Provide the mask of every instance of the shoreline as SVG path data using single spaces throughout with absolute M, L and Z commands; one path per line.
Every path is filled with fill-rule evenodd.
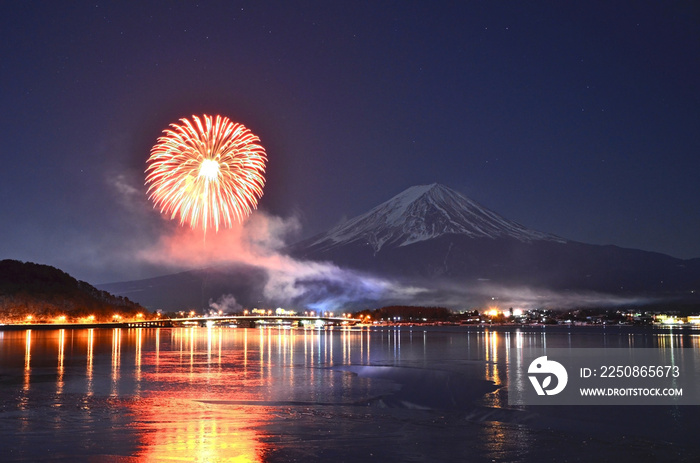
M 419 324 L 397 323 L 393 324 L 354 325 L 354 327 L 375 329 L 394 328 L 422 329 L 420 328 L 455 329 L 470 331 L 503 331 L 522 330 L 527 331 L 538 330 L 569 331 L 573 329 L 582 331 L 596 329 L 604 331 L 645 330 L 672 331 L 691 331 L 700 330 L 700 326 L 693 324 L 680 324 L 670 325 L 660 324 L 646 325 L 608 324 L 583 324 L 579 325 L 565 324 L 443 324 L 429 323 Z M 169 320 L 148 321 L 88 323 L 40 323 L 0 324 L 0 332 L 7 331 L 40 330 L 81 329 L 137 328 L 179 328 Z M 266 327 L 282 327 L 282 325 L 260 325 Z M 226 327 L 221 324 L 216 327 Z
M 38 323 L 4 324 L 0 324 L 0 332 L 5 331 L 40 330 L 80 329 L 123 328 L 142 328 L 171 327 L 173 324 L 167 321 L 151 321 L 129 322 L 115 322 L 93 323 Z

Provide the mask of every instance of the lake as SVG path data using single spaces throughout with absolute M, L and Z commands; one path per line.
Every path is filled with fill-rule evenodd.
M 0 461 L 227 461 L 244 462 L 341 461 L 474 462 L 607 461 L 698 461 L 700 414 L 697 406 L 509 406 L 507 380 L 510 349 L 518 346 L 557 348 L 676 348 L 693 355 L 700 350 L 700 331 L 625 327 L 399 327 L 311 329 L 259 328 L 157 328 L 0 331 Z

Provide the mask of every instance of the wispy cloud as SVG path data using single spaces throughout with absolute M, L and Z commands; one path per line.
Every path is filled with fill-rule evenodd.
M 397 281 L 343 268 L 329 262 L 321 262 L 298 260 L 281 252 L 288 236 L 298 234 L 300 222 L 294 218 L 284 219 L 256 211 L 243 225 L 206 234 L 186 227 L 180 227 L 161 237 L 156 246 L 146 249 L 139 253 L 139 259 L 153 264 L 188 267 L 202 267 L 229 264 L 240 264 L 264 270 L 268 276 L 262 294 L 267 300 L 282 303 L 292 303 L 320 310 L 333 310 L 351 302 L 386 300 L 398 300 L 409 301 L 428 290 L 416 286 L 404 285 Z
M 427 292 L 420 297 L 422 301 L 454 308 L 484 308 L 490 305 L 498 306 L 502 308 L 513 308 L 532 309 L 543 308 L 563 310 L 586 307 L 609 307 L 643 305 L 658 301 L 652 298 L 641 296 L 626 296 L 590 291 L 564 291 L 524 286 L 500 284 L 485 280 L 476 280 L 459 284 L 443 281 L 434 282 L 431 292 Z

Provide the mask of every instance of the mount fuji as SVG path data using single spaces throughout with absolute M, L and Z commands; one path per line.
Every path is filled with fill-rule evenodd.
M 650 293 L 677 296 L 688 295 L 700 286 L 700 259 L 684 260 L 653 252 L 581 243 L 529 228 L 503 217 L 448 187 L 438 184 L 411 187 L 369 211 L 325 232 L 290 247 L 290 254 L 302 259 L 330 261 L 343 266 L 398 277 L 419 277 L 428 282 L 445 281 L 467 285 L 477 282 L 490 282 L 494 284 L 557 290 L 602 292 L 614 294 Z
M 302 244 L 317 253 L 328 251 L 339 247 L 357 244 L 369 246 L 376 254 L 384 247 L 393 248 L 438 238 L 445 235 L 460 235 L 474 239 L 483 238 L 495 239 L 510 238 L 526 243 L 537 241 L 549 241 L 565 243 L 564 239 L 557 236 L 528 229 L 520 224 L 506 219 L 455 191 L 439 184 L 413 186 L 364 214 L 354 218 Z

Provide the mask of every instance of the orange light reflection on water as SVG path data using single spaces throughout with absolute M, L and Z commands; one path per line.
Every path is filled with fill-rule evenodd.
M 111 387 L 111 396 L 116 397 L 119 395 L 120 366 L 121 360 L 121 328 L 114 328 L 112 335 L 112 367 L 111 380 L 112 378 Z
M 269 407 L 263 406 L 266 398 L 261 392 L 271 387 L 272 355 L 286 358 L 291 349 L 288 336 L 280 337 L 277 332 L 267 329 L 258 329 L 259 341 L 249 346 L 249 330 L 234 332 L 210 327 L 177 329 L 163 332 L 158 338 L 158 349 L 141 352 L 141 377 L 143 382 L 159 385 L 159 390 L 145 394 L 130 407 L 136 421 L 142 428 L 139 459 L 146 461 L 216 461 L 261 462 L 268 447 L 260 430 L 273 418 Z M 259 363 L 259 370 L 250 378 L 248 365 Z
M 65 384 L 64 375 L 65 371 L 64 364 L 65 340 L 66 329 L 59 329 L 58 346 L 58 361 L 57 376 L 56 393 L 59 397 L 63 392 Z
M 104 330 L 94 329 L 35 331 L 29 330 L 12 336 L 17 342 L 5 342 L 0 358 L 10 358 L 14 348 L 18 378 L 18 410 L 27 415 L 44 388 L 33 384 L 39 371 L 50 367 L 56 374 L 50 398 L 57 417 L 51 424 L 58 430 L 69 430 L 72 420 L 62 420 L 62 414 L 75 414 L 102 433 L 106 442 L 124 433 L 124 446 L 137 461 L 221 461 L 260 462 L 277 449 L 276 443 L 295 414 L 295 407 L 337 401 L 355 403 L 354 387 L 369 388 L 370 384 L 351 375 L 331 370 L 330 365 L 369 363 L 370 332 L 307 329 L 296 330 L 274 327 L 256 329 L 200 328 L 177 329 L 137 328 Z M 32 419 L 23 419 L 21 431 L 31 434 Z M 392 349 L 400 349 L 398 333 L 392 333 Z M 90 445 L 102 445 L 98 436 Z M 348 393 L 336 394 L 337 386 Z M 82 395 L 75 403 L 75 393 Z
M 94 394 L 93 383 L 94 355 L 94 328 L 88 329 L 87 340 L 86 367 L 86 382 L 87 396 L 90 397 Z
M 25 392 L 28 392 L 30 388 L 31 370 L 31 340 L 32 330 L 26 330 L 25 347 L 25 357 L 24 380 L 24 386 L 23 388 Z
M 266 445 L 261 441 L 262 435 L 257 430 L 267 422 L 269 414 L 265 407 L 218 404 L 210 404 L 201 400 L 199 396 L 182 396 L 182 394 L 165 394 L 135 403 L 133 411 L 140 422 L 152 422 L 158 425 L 141 434 L 142 451 L 137 457 L 144 461 L 213 461 L 262 462 Z

